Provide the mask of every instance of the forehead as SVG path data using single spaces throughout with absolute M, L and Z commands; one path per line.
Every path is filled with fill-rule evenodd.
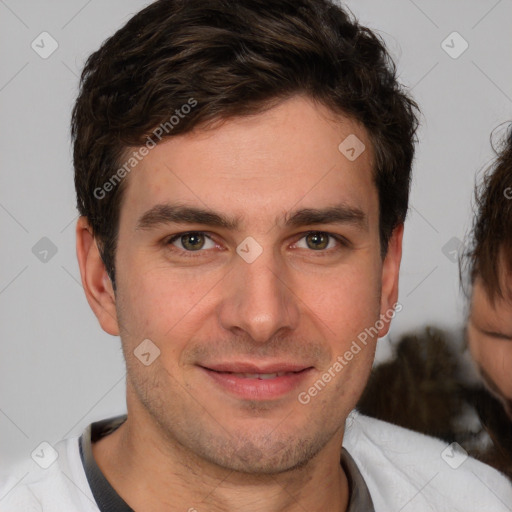
M 198 129 L 187 134 L 168 138 L 156 146 L 137 166 L 128 178 L 120 219 L 135 221 L 134 215 L 160 203 L 177 201 L 186 205 L 227 212 L 237 217 L 263 220 L 267 215 L 275 217 L 299 206 L 304 208 L 342 203 L 365 212 L 369 219 L 378 214 L 378 197 L 373 178 L 373 156 L 370 141 L 365 129 L 355 121 L 341 116 L 336 116 L 326 108 L 304 97 L 294 97 L 260 114 L 229 119 L 218 123 L 206 129 Z
M 501 325 L 507 325 L 512 326 L 512 300 L 498 297 L 492 302 L 480 278 L 476 278 L 473 286 L 471 304 L 471 309 L 470 313 L 472 321 L 480 327 L 489 329 Z M 504 291 L 512 290 L 512 283 L 510 278 L 504 284 Z

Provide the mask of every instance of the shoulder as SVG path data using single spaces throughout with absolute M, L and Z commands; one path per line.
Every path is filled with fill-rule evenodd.
M 64 510 L 68 512 L 99 512 L 92 496 L 81 462 L 77 437 L 58 442 L 54 447 L 45 445 L 31 458 L 9 469 L 9 476 L 0 481 L 0 512 L 60 512 Z M 38 454 L 40 463 L 35 461 Z
M 468 456 L 462 448 L 455 444 L 449 445 L 440 440 L 360 414 L 354 411 L 347 420 L 343 444 L 355 461 L 368 486 L 377 511 L 397 508 L 403 511 L 445 511 L 469 510 L 510 511 L 509 505 L 512 501 L 512 485 L 502 474 L 490 467 Z

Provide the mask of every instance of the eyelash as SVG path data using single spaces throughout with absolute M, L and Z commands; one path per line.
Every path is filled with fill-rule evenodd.
M 340 235 L 335 234 L 323 231 L 308 231 L 300 235 L 302 236 L 295 242 L 295 244 L 309 235 L 314 234 L 323 234 L 337 241 L 340 247 L 320 250 L 317 251 L 310 249 L 309 252 L 316 257 L 320 257 L 328 255 L 333 251 L 337 251 L 341 249 L 350 247 L 350 242 Z M 171 250 L 181 253 L 180 255 L 187 257 L 200 257 L 202 252 L 207 250 L 189 251 L 183 250 L 173 246 L 172 244 L 183 236 L 187 235 L 200 234 L 211 240 L 212 242 L 216 243 L 214 239 L 206 232 L 202 231 L 187 231 L 174 235 L 166 240 L 165 245 L 173 248 Z

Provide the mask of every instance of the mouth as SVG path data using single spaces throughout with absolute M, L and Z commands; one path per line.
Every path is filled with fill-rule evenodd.
M 303 384 L 313 370 L 312 366 L 282 364 L 258 368 L 254 365 L 241 364 L 231 365 L 216 365 L 212 367 L 198 366 L 220 391 L 240 399 L 249 400 L 274 400 L 285 396 Z
M 242 378 L 263 380 L 276 378 L 277 377 L 281 377 L 286 375 L 290 375 L 294 373 L 300 373 L 298 372 L 287 372 L 265 373 L 246 373 L 224 372 L 217 372 L 220 373 L 224 373 L 229 374 L 236 377 Z M 216 370 L 211 370 L 214 371 Z

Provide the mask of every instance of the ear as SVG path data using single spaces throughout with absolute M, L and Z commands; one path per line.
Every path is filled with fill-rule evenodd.
M 112 284 L 100 255 L 100 253 L 92 229 L 89 224 L 87 218 L 82 216 L 78 220 L 76 228 L 76 248 L 78 261 L 80 269 L 82 285 L 88 302 L 104 331 L 115 336 L 119 335 L 119 329 L 117 319 L 115 296 Z
M 380 317 L 383 321 L 384 326 L 379 331 L 379 337 L 383 337 L 388 333 L 390 325 L 390 321 L 394 314 L 391 316 L 398 299 L 398 294 L 399 272 L 402 253 L 402 243 L 404 227 L 403 223 L 394 229 L 389 240 L 387 252 L 382 265 L 382 273 L 381 304 Z M 397 312 L 401 310 L 401 304 L 396 308 Z

